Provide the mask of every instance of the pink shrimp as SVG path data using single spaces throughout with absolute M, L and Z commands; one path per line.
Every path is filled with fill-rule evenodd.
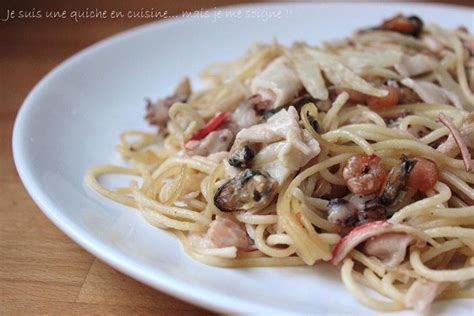
M 343 176 L 347 186 L 352 193 L 365 195 L 378 192 L 383 184 L 387 175 L 380 157 L 376 155 L 359 154 L 350 158 L 343 170 Z
M 433 188 L 439 179 L 439 173 L 438 168 L 435 162 L 431 160 L 421 157 L 416 157 L 412 160 L 417 161 L 414 167 L 411 171 L 408 176 L 407 182 L 407 186 L 421 191 L 427 191 Z
M 395 106 L 399 103 L 400 95 L 400 90 L 398 87 L 388 86 L 384 88 L 384 89 L 388 91 L 388 92 L 387 96 L 383 97 L 379 97 L 369 96 L 367 99 L 367 104 L 369 108 L 374 109 L 381 109 Z
M 372 110 L 382 109 L 395 106 L 400 103 L 401 97 L 401 89 L 395 80 L 386 80 L 388 81 L 379 87 L 388 91 L 388 94 L 384 97 L 378 97 L 367 95 L 357 91 L 347 88 L 340 87 L 336 87 L 330 90 L 331 95 L 331 99 L 334 100 L 340 93 L 345 92 L 349 93 L 349 98 L 350 104 L 367 104 L 369 108 L 374 109 Z

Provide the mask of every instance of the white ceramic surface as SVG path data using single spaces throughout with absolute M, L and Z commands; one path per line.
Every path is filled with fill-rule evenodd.
M 113 149 L 123 129 L 149 129 L 143 120 L 145 97 L 157 98 L 168 94 L 181 77 L 189 73 L 196 83 L 199 72 L 206 64 L 239 57 L 255 41 L 271 42 L 273 36 L 286 45 L 298 39 L 318 44 L 321 40 L 336 39 L 349 34 L 356 28 L 373 25 L 399 11 L 417 14 L 427 21 L 435 21 L 447 27 L 454 27 L 463 24 L 473 29 L 473 10 L 460 7 L 421 5 L 373 4 L 284 4 L 232 7 L 221 9 L 222 17 L 176 19 L 143 26 L 114 36 L 80 52 L 58 66 L 42 80 L 27 97 L 18 115 L 14 130 L 13 145 L 15 162 L 22 180 L 29 193 L 42 210 L 61 230 L 86 249 L 119 270 L 146 284 L 181 298 L 214 310 L 226 312 L 342 314 L 376 314 L 357 302 L 344 287 L 336 269 L 322 263 L 312 267 L 283 268 L 227 269 L 210 267 L 194 261 L 184 254 L 177 238 L 146 223 L 139 213 L 102 198 L 84 187 L 83 176 L 87 168 L 101 163 L 123 163 Z M 460 300 L 435 304 L 435 311 L 453 315 L 472 314 L 472 301 Z M 255 12 L 278 14 L 280 9 L 280 16 L 267 19 L 244 17 Z M 242 10 L 243 17 L 225 18 L 226 12 Z M 122 179 L 108 179 L 110 184 Z

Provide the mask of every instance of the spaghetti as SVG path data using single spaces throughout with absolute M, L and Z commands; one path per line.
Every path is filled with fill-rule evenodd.
M 208 67 L 202 74 L 209 84 L 203 91 L 193 92 L 186 78 L 171 97 L 147 104 L 147 120 L 160 128 L 160 135 L 136 131 L 124 131 L 117 149 L 131 167 L 105 165 L 89 169 L 85 182 L 100 194 L 119 203 L 139 209 L 149 224 L 175 232 L 189 256 L 206 264 L 228 267 L 312 265 L 320 261 L 342 264 L 342 280 L 351 293 L 363 304 L 379 310 L 424 309 L 434 300 L 449 298 L 473 298 L 472 281 L 474 277 L 474 176 L 471 157 L 474 149 L 474 37 L 461 28 L 452 32 L 435 25 L 425 26 L 419 18 L 399 15 L 374 28 L 361 31 L 346 39 L 314 48 L 302 42 L 286 48 L 278 43 L 256 45 L 240 60 Z M 98 180 L 104 174 L 121 174 L 141 177 L 125 188 L 107 189 Z M 375 297 L 360 286 L 373 289 L 385 298 Z

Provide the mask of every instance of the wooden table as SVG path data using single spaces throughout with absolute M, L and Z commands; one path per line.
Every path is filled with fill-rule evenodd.
M 72 19 L 43 19 L 15 19 L 0 23 L 0 144 L 2 149 L 0 153 L 0 315 L 43 314 L 211 314 L 206 311 L 145 286 L 118 272 L 95 258 L 69 239 L 48 220 L 32 201 L 21 184 L 14 166 L 11 151 L 11 137 L 15 116 L 26 95 L 40 79 L 56 65 L 79 50 L 108 36 L 151 20 L 143 19 L 93 19 L 76 22 Z M 101 1 L 100 9 L 115 10 L 139 10 L 143 8 L 153 8 L 157 10 L 168 10 L 170 15 L 179 14 L 183 10 L 198 9 L 235 3 L 240 1 L 194 1 L 190 3 L 169 0 L 156 3 L 149 1 L 136 1 L 132 4 L 116 4 L 113 0 Z M 80 5 L 70 4 L 65 5 L 29 3 L 24 1 L 20 4 L 4 4 L 0 9 L 0 19 L 5 19 L 7 9 L 20 10 L 52 10 L 97 8 L 93 1 L 82 1 Z M 467 4 L 471 1 L 449 1 Z

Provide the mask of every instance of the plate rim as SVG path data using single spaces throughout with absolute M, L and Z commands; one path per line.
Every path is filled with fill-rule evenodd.
M 25 152 L 28 143 L 23 137 L 24 123 L 31 109 L 35 107 L 35 99 L 54 77 L 59 75 L 76 62 L 106 47 L 111 46 L 147 32 L 158 31 L 181 24 L 196 23 L 196 18 L 176 17 L 171 19 L 160 20 L 133 27 L 104 38 L 74 53 L 54 67 L 38 81 L 22 103 L 16 115 L 12 135 L 12 150 L 14 164 L 23 185 L 30 196 L 38 207 L 57 228 L 88 252 L 120 272 L 148 286 L 193 304 L 216 312 L 233 313 L 295 313 L 291 310 L 284 310 L 245 299 L 219 293 L 170 276 L 165 272 L 155 270 L 151 279 L 146 269 L 141 270 L 140 263 L 133 257 L 126 255 L 95 238 L 93 234 L 88 233 L 67 218 L 60 209 L 50 198 L 47 191 L 39 185 L 32 172 L 34 168 L 26 163 Z M 281 2 L 267 2 L 265 3 L 250 3 L 216 7 L 208 10 L 222 10 L 226 11 L 246 8 L 265 9 L 298 6 L 328 6 L 337 7 L 376 4 L 396 7 L 401 6 L 411 7 L 442 8 L 453 10 L 473 9 L 467 6 L 439 3 L 416 3 L 392 2 L 387 3 L 375 2 L 324 2 L 320 3 L 302 2 L 295 3 Z

